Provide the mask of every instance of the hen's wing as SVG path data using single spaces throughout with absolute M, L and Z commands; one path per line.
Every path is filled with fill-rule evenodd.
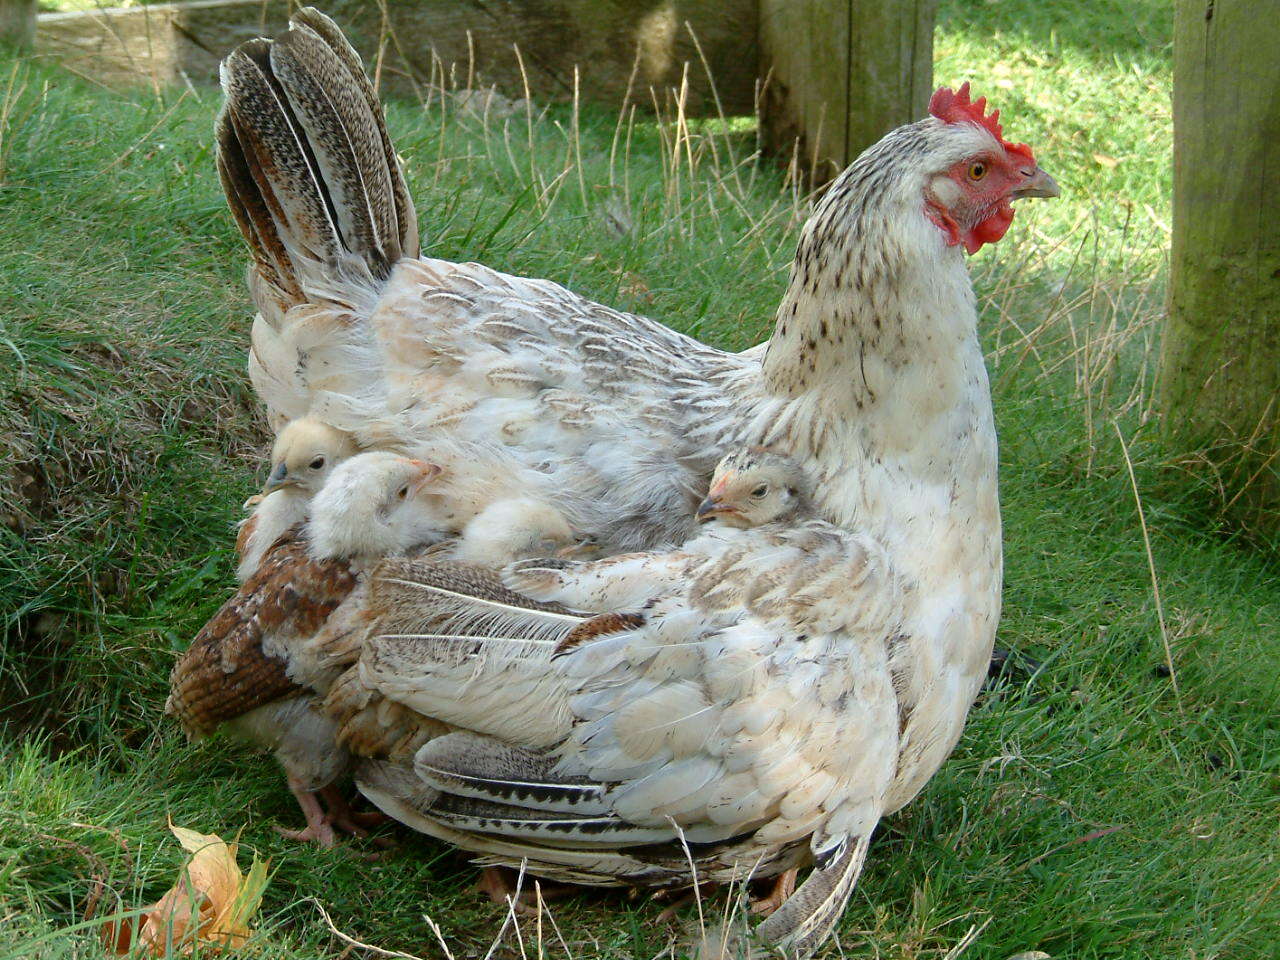
M 759 860 L 767 874 L 796 864 L 810 847 L 818 857 L 871 832 L 895 764 L 898 716 L 887 657 L 897 618 L 895 578 L 876 547 L 856 539 L 846 545 L 846 580 L 859 584 L 849 602 L 868 611 L 824 632 L 809 632 L 783 597 L 741 590 L 735 603 L 705 588 L 656 600 L 643 613 L 605 614 L 593 620 L 553 624 L 545 611 L 512 612 L 544 623 L 540 637 L 513 628 L 494 638 L 420 631 L 404 618 L 412 603 L 391 604 L 402 612 L 377 618 L 360 663 L 362 680 L 388 697 L 460 730 L 423 746 L 415 758 L 416 782 L 375 767 L 363 779 L 369 793 L 395 815 L 471 850 L 577 882 L 677 882 L 688 873 L 678 842 L 693 844 L 701 876 L 744 875 Z M 765 537 L 754 548 L 772 567 L 805 563 L 806 552 Z M 371 593 L 406 591 L 418 572 L 406 563 L 389 583 L 375 573 Z M 565 652 L 555 644 L 578 629 L 594 635 Z M 704 576 L 722 560 L 706 559 Z
M 375 97 L 356 56 L 332 22 L 314 10 L 303 10 L 281 40 L 244 43 L 222 66 L 226 103 L 218 123 L 218 162 L 230 204 L 253 255 L 251 285 L 260 314 L 254 325 L 250 370 L 256 388 L 278 419 L 315 414 L 377 446 L 451 432 L 468 441 L 504 444 L 522 461 L 553 478 L 559 507 L 578 529 L 638 547 L 685 539 L 693 507 L 717 458 L 742 428 L 758 384 L 759 357 L 724 354 L 645 318 L 609 310 L 547 281 L 515 278 L 476 265 L 417 259 L 414 215 Z

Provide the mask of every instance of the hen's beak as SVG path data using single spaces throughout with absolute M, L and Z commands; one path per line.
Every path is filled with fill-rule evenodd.
M 286 463 L 282 461 L 274 467 L 267 480 L 263 489 L 264 494 L 270 493 L 283 487 L 293 482 L 292 478 L 289 476 Z
M 1020 199 L 1029 197 L 1048 198 L 1054 198 L 1060 196 L 1060 189 L 1052 177 L 1041 168 L 1037 166 L 1033 171 L 1024 171 L 1028 178 L 1022 186 L 1012 191 L 1011 198 Z

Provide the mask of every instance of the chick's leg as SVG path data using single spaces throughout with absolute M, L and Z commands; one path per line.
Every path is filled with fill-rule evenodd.
M 281 836 L 302 842 L 314 842 L 323 848 L 332 848 L 336 842 L 335 833 L 314 791 L 308 790 L 303 782 L 290 774 L 287 779 L 288 787 L 301 808 L 308 826 L 301 830 L 287 830 L 277 826 L 276 830 Z
M 390 818 L 378 811 L 359 812 L 352 809 L 348 801 L 335 786 L 329 785 L 319 790 L 318 794 L 328 811 L 327 822 L 339 830 L 363 839 L 369 835 L 369 829 L 386 823 Z M 375 838 L 374 842 L 379 845 L 391 845 L 391 840 L 384 838 Z

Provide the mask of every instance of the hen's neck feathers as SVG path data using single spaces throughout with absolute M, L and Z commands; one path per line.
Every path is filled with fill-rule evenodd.
M 975 299 L 960 247 L 946 246 L 939 230 L 925 217 L 923 197 L 929 175 L 967 143 L 951 143 L 950 131 L 928 120 L 897 130 L 861 156 L 829 189 L 802 232 L 788 288 L 778 311 L 776 325 L 762 363 L 763 395 L 754 430 L 765 442 L 782 443 L 819 461 L 828 480 L 852 467 L 860 473 L 889 461 L 924 482 L 945 482 L 959 473 L 973 477 L 973 464 L 960 463 L 975 434 L 992 434 L 987 378 L 977 340 Z M 834 520 L 849 523 L 854 519 L 836 506 Z M 825 497 L 831 507 L 845 497 Z

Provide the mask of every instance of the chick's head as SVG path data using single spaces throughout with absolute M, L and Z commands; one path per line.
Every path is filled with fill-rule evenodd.
M 415 547 L 436 542 L 446 534 L 433 482 L 441 472 L 440 466 L 386 452 L 372 452 L 351 457 L 337 466 L 312 502 L 308 529 L 312 554 L 321 559 L 345 557 L 378 557 L 405 553 Z
M 559 510 L 543 502 L 528 498 L 515 498 L 493 502 L 468 522 L 461 535 L 455 557 L 462 562 L 491 567 L 498 567 L 517 559 L 551 556 L 575 547 L 578 542 L 571 527 Z
M 287 487 L 292 487 L 313 495 L 320 490 L 336 466 L 359 452 L 354 439 L 349 433 L 333 427 L 313 417 L 304 417 L 289 422 L 278 435 L 272 448 L 271 471 L 263 493 Z
M 809 497 L 808 479 L 801 465 L 788 456 L 763 448 L 754 447 L 745 450 L 735 451 L 723 458 L 714 472 L 707 496 L 699 506 L 696 515 L 698 522 L 718 521 L 729 526 L 743 529 L 790 518 L 805 508 Z

